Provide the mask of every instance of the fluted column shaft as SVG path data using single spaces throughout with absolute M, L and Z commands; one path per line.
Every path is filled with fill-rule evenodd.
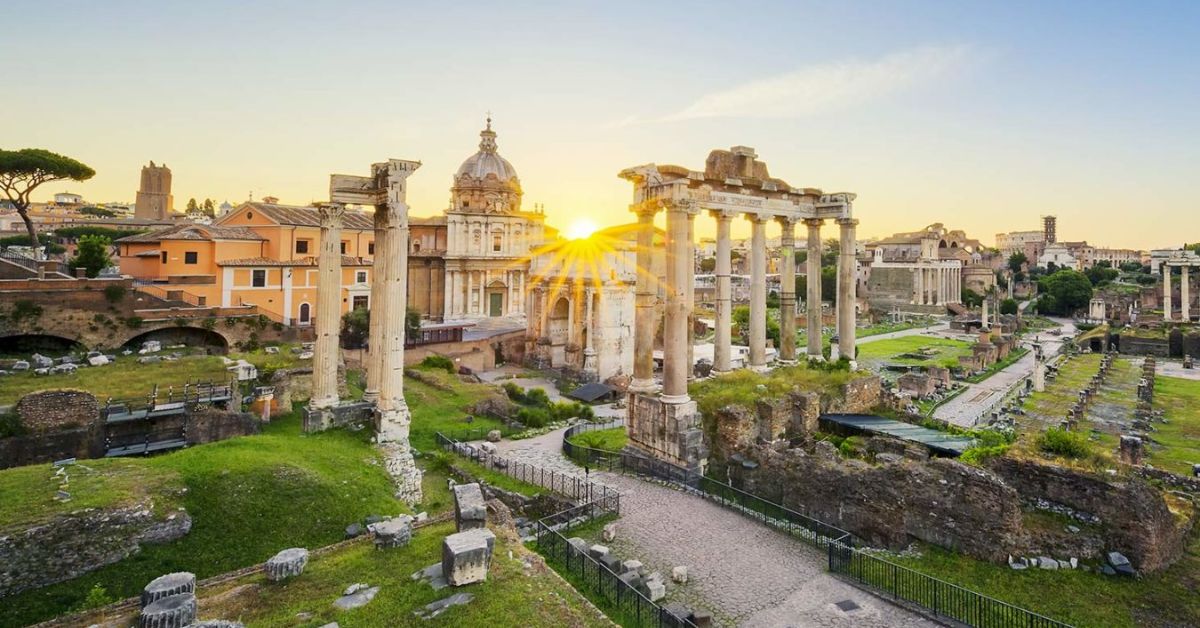
M 821 268 L 822 244 L 820 234 L 820 229 L 824 221 L 820 219 L 805 219 L 804 223 L 807 228 L 807 278 L 806 282 L 807 302 L 806 324 L 807 346 L 807 354 L 809 358 L 815 358 L 819 359 L 823 357 L 822 343 Z
M 658 207 L 644 207 L 637 209 L 638 225 L 636 255 L 637 277 L 635 300 L 634 366 L 633 378 L 629 390 L 636 392 L 649 392 L 655 389 L 653 370 L 653 348 L 655 332 L 657 325 L 655 306 L 657 287 L 657 279 L 652 268 L 654 227 L 653 223 Z
M 837 219 L 840 230 L 840 246 L 838 270 L 840 281 L 837 297 L 837 312 L 839 343 L 839 355 L 854 361 L 856 336 L 856 284 L 857 280 L 856 231 L 857 220 L 852 218 Z
M 749 327 L 749 347 L 750 367 L 757 370 L 766 369 L 766 325 L 767 321 L 766 300 L 766 249 L 765 218 L 755 214 L 747 214 L 752 226 L 751 251 L 751 291 Z
M 341 267 L 340 236 L 345 208 L 339 204 L 328 204 L 318 207 L 321 226 L 321 247 L 318 260 L 317 317 L 315 325 L 316 337 L 314 356 L 313 391 L 310 403 L 312 408 L 328 408 L 338 403 L 337 373 L 341 311 Z
M 385 342 L 383 332 L 386 315 L 383 305 L 386 299 L 386 269 L 389 259 L 386 247 L 389 243 L 387 237 L 387 214 L 386 207 L 377 207 L 374 216 L 374 252 L 372 268 L 370 307 L 371 312 L 368 339 L 369 354 L 366 369 L 366 386 L 363 396 L 363 401 L 376 402 L 379 396 L 383 351 Z
M 781 340 L 779 350 L 780 359 L 786 361 L 794 361 L 796 357 L 796 339 L 795 320 L 796 316 L 795 273 L 795 254 L 794 247 L 795 241 L 794 220 L 780 217 L 781 233 L 780 322 L 780 336 Z
M 688 380 L 694 379 L 695 365 L 694 353 L 695 337 L 695 260 L 694 242 L 695 213 L 690 211 L 687 215 L 687 240 L 689 244 L 689 252 L 686 281 L 687 337 L 687 364 Z
M 662 396 L 663 403 L 676 404 L 688 402 L 686 357 L 688 353 L 686 344 L 688 335 L 686 327 L 688 318 L 686 293 L 688 288 L 686 282 L 689 275 L 688 268 L 692 258 L 690 244 L 688 240 L 688 211 L 691 205 L 685 200 L 667 201 L 667 247 L 668 251 L 666 279 L 667 291 L 666 318 L 664 328 L 664 370 Z
M 731 311 L 732 307 L 731 296 L 731 223 L 734 216 L 730 213 L 714 211 L 713 215 L 717 222 L 716 249 L 716 262 L 715 266 L 717 295 L 716 302 L 716 322 L 713 370 L 719 372 L 727 372 L 731 370 L 731 328 L 732 322 Z
M 1172 294 L 1171 279 L 1171 267 L 1164 263 L 1162 266 L 1163 284 L 1163 316 L 1164 320 L 1173 320 Z
M 1181 320 L 1185 323 L 1190 322 L 1190 293 L 1189 270 L 1189 266 L 1181 266 L 1181 272 L 1180 285 L 1181 295 L 1180 300 Z

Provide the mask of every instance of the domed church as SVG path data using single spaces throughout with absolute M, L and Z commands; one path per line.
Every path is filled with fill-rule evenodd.
M 524 317 L 531 250 L 544 242 L 544 214 L 522 211 L 522 191 L 515 167 L 499 154 L 495 133 L 489 117 L 485 128 L 480 134 L 479 150 L 463 162 L 453 177 L 449 207 L 445 212 L 446 227 L 444 320 L 455 320 L 491 317 Z

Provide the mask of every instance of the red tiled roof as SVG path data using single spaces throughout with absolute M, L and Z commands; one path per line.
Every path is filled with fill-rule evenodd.
M 230 227 L 215 225 L 204 225 L 188 223 L 144 233 L 127 236 L 117 239 L 117 243 L 128 243 L 145 242 L 150 243 L 168 240 L 189 240 L 194 241 L 217 240 L 235 240 L 264 241 L 265 239 L 247 227 Z
M 259 267 L 263 266 L 282 267 L 295 267 L 299 266 L 314 267 L 318 265 L 318 258 L 311 256 L 290 260 L 280 260 L 263 257 L 242 258 L 217 261 L 218 266 L 230 266 L 245 267 L 250 266 Z M 341 263 L 342 267 L 360 267 L 372 265 L 373 260 L 343 255 Z
M 307 207 L 255 202 L 248 202 L 241 205 L 235 211 L 240 212 L 242 208 L 249 207 L 252 211 L 256 211 L 282 225 L 297 226 L 320 227 L 320 219 L 318 210 L 314 207 Z M 374 230 L 373 215 L 364 212 L 352 210 L 346 210 L 342 224 L 344 229 L 365 230 Z

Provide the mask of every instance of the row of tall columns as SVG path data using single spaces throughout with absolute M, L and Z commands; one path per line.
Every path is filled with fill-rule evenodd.
M 794 229 L 795 220 L 787 218 L 778 218 L 782 230 L 781 234 L 780 305 L 780 331 L 781 341 L 779 349 L 780 361 L 791 362 L 796 359 L 796 337 L 795 321 L 796 317 Z
M 749 348 L 750 368 L 759 371 L 766 369 L 766 320 L 767 316 L 766 299 L 766 237 L 765 230 L 766 218 L 753 214 L 747 214 L 752 226 L 751 249 L 751 279 L 749 333 Z
M 341 311 L 341 264 L 340 237 L 345 208 L 342 204 L 326 204 L 318 207 L 321 232 L 321 246 L 318 259 L 318 276 L 314 355 L 313 388 L 310 407 L 318 410 L 332 407 L 338 403 L 337 367 L 339 360 L 339 342 Z
M 821 270 L 822 244 L 820 236 L 820 229 L 824 221 L 821 219 L 811 218 L 803 220 L 807 230 L 807 279 L 806 284 L 807 298 L 806 321 L 807 356 L 818 359 L 823 357 L 822 329 Z
M 490 314 L 486 287 L 489 281 L 488 271 L 474 271 L 448 270 L 445 291 L 446 317 L 480 315 Z M 525 314 L 525 300 L 523 296 L 527 293 L 526 277 L 525 273 L 517 270 L 505 270 L 504 277 L 506 288 L 506 303 L 503 314 Z
M 732 323 L 731 266 L 731 225 L 734 214 L 724 211 L 711 211 L 712 215 L 717 221 L 716 252 L 716 263 L 715 267 L 717 295 L 716 304 L 716 333 L 715 337 L 713 371 L 723 373 L 731 371 L 731 327 Z
M 942 305 L 961 302 L 961 268 L 933 266 L 923 266 L 918 263 L 913 272 L 913 303 L 919 305 Z
M 840 242 L 839 261 L 837 269 L 839 280 L 836 303 L 839 343 L 839 356 L 853 361 L 855 357 L 856 337 L 856 287 L 857 283 L 856 260 L 856 227 L 858 220 L 851 218 L 841 218 L 836 221 L 840 228 Z

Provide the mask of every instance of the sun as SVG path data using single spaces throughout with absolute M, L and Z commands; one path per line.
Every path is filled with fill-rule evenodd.
M 598 228 L 595 223 L 587 219 L 579 219 L 572 223 L 565 232 L 569 239 L 576 240 L 586 239 L 596 232 Z

